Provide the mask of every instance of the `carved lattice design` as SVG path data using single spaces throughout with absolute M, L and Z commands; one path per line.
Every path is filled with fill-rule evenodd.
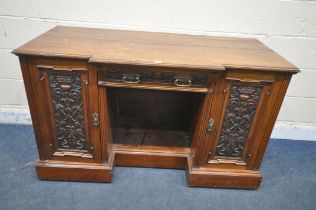
M 48 76 L 50 84 L 50 89 L 52 101 L 54 112 L 56 131 L 57 139 L 58 143 L 61 148 L 70 149 L 87 149 L 87 141 L 85 133 L 84 116 L 82 100 L 82 88 L 80 75 L 63 75 L 49 74 Z
M 221 131 L 219 142 L 216 149 L 216 156 L 237 157 L 241 157 L 243 153 L 245 145 L 247 141 L 249 132 L 252 122 L 262 90 L 262 86 L 254 86 L 232 85 L 229 96 L 224 119 L 222 126 Z

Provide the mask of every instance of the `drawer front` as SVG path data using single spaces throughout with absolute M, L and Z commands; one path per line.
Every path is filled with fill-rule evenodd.
M 98 75 L 98 81 L 107 82 L 116 82 L 130 84 L 148 84 L 163 85 L 179 87 L 208 87 L 208 73 L 204 72 L 175 71 L 170 70 L 162 70 L 150 68 L 147 69 L 134 67 L 110 66 L 108 67 L 102 68 Z

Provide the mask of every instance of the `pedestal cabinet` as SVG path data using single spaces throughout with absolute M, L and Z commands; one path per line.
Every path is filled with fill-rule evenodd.
M 111 182 L 115 165 L 126 166 L 155 167 L 185 169 L 189 186 L 221 187 L 232 188 L 258 188 L 262 179 L 259 168 L 275 122 L 292 75 L 300 71 L 296 67 L 255 39 L 229 38 L 112 30 L 69 27 L 56 27 L 13 51 L 19 57 L 34 128 L 39 155 L 36 167 L 38 178 L 46 180 L 65 180 Z

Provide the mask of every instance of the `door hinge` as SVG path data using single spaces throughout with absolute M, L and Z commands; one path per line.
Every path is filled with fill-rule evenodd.
M 92 115 L 93 119 L 93 125 L 94 127 L 98 127 L 99 125 L 99 114 L 96 112 L 95 111 Z
M 208 154 L 207 161 L 211 160 L 212 154 L 212 152 L 208 152 Z

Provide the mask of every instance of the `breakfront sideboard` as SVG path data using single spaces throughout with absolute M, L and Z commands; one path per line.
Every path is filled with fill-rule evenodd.
M 115 165 L 122 166 L 152 167 L 186 169 L 188 186 L 238 188 L 258 189 L 262 178 L 259 169 L 274 125 L 292 75 L 300 71 L 297 68 L 277 54 L 256 39 L 200 36 L 161 33 L 69 27 L 56 27 L 13 51 L 19 57 L 36 139 L 39 156 L 36 166 L 37 176 L 44 180 L 61 180 L 111 182 Z

